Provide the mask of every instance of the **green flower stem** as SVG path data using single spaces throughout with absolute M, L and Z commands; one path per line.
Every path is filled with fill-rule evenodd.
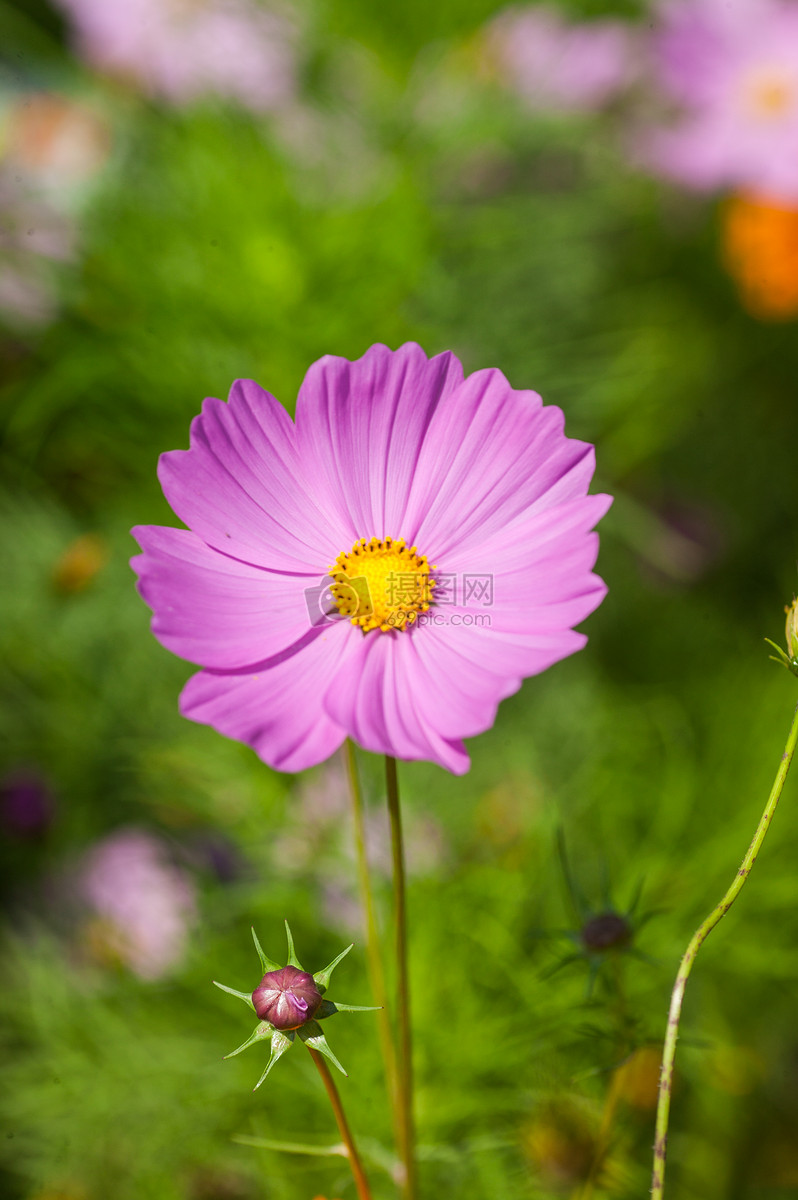
M 385 755 L 387 798 L 391 830 L 394 904 L 396 924 L 397 990 L 399 1061 L 398 1086 L 399 1101 L 400 1153 L 404 1168 L 403 1189 L 405 1200 L 416 1200 L 417 1186 L 414 1141 L 412 1046 L 410 1014 L 410 994 L 408 974 L 405 869 L 396 759 Z
M 623 1063 L 613 1071 L 607 1091 L 599 1127 L 595 1141 L 592 1161 L 586 1179 L 578 1195 L 578 1200 L 592 1200 L 600 1172 L 605 1163 L 612 1141 L 612 1129 L 621 1096 L 621 1087 L 623 1080 Z
M 750 846 L 732 883 L 721 900 L 695 932 L 682 958 L 673 989 L 664 1046 L 659 1088 L 651 1195 L 652 1200 L 662 1200 L 664 1184 L 669 1116 L 675 1052 L 683 998 L 688 978 L 698 951 L 707 936 L 727 912 L 746 880 L 755 862 L 773 817 L 798 740 L 798 707 L 796 707 L 784 752 L 766 805 Z
M 592 1200 L 598 1179 L 612 1143 L 613 1126 L 620 1101 L 624 1070 L 631 1052 L 628 1040 L 628 1019 L 623 967 L 620 953 L 616 950 L 608 955 L 614 981 L 613 1014 L 617 1023 L 617 1053 L 623 1057 L 613 1071 L 607 1089 L 599 1127 L 595 1140 L 592 1159 L 583 1187 L 578 1193 L 578 1200 Z
M 398 1108 L 398 1073 L 396 1053 L 391 1023 L 389 1002 L 367 857 L 363 802 L 357 766 L 355 748 L 351 740 L 346 740 L 344 754 L 350 787 L 361 904 L 365 916 L 367 964 L 371 988 L 375 1004 L 379 1005 L 378 1024 L 381 1050 L 392 1111 L 395 1136 L 399 1142 L 401 1135 Z
M 319 1071 L 332 1106 L 339 1132 L 346 1151 L 356 1186 L 359 1200 L 371 1200 L 370 1187 L 366 1176 L 343 1109 L 338 1091 L 326 1061 L 320 1053 L 311 1047 L 307 1046 L 310 1054 Z

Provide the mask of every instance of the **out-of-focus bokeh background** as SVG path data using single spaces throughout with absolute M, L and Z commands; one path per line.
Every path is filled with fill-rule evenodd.
M 582 0 L 504 10 L 496 0 L 52 0 L 0 0 L 0 529 L 2 1028 L 0 1195 L 11 1200 L 346 1200 L 353 1192 L 343 1159 L 292 1155 L 249 1141 L 335 1142 L 335 1131 L 309 1057 L 295 1049 L 252 1097 L 266 1051 L 220 1060 L 250 1032 L 250 1014 L 210 979 L 249 991 L 260 977 L 248 926 L 279 959 L 288 916 L 305 966 L 318 970 L 352 939 L 357 947 L 337 971 L 331 998 L 369 1003 L 345 781 L 336 761 L 298 778 L 274 774 L 247 749 L 177 716 L 177 692 L 192 670 L 154 642 L 128 566 L 133 523 L 175 523 L 155 480 L 157 454 L 183 445 L 204 395 L 225 396 L 234 377 L 253 377 L 291 408 L 306 367 L 325 352 L 356 358 L 373 342 L 419 341 L 429 353 L 453 348 L 469 370 L 491 365 L 565 409 L 568 433 L 597 443 L 598 486 L 615 494 L 598 563 L 610 596 L 585 625 L 590 645 L 504 702 L 493 730 L 472 743 L 473 770 L 461 780 L 425 763 L 401 766 L 408 841 L 423 1196 L 474 1200 L 646 1195 L 659 1048 L 675 966 L 690 934 L 730 881 L 765 801 L 796 701 L 796 680 L 768 660 L 765 635 L 779 641 L 796 574 L 796 382 L 798 370 L 798 2 L 691 0 L 656 8 L 627 0 Z M 793 779 L 749 887 L 701 954 L 686 1001 L 672 1121 L 668 1190 L 681 1200 L 785 1200 L 798 1195 L 798 875 L 798 809 Z M 339 1016 L 325 1028 L 350 1077 L 340 1087 L 381 1200 L 396 1195 L 375 1018 Z M 385 920 L 388 867 L 379 764 L 364 760 L 372 861 Z

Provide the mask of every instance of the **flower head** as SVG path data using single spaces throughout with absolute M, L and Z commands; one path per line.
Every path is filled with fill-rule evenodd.
M 798 5 L 792 0 L 673 0 L 662 7 L 662 27 L 655 41 L 654 71 L 668 100 L 682 111 L 673 126 L 646 136 L 644 154 L 649 163 L 667 175 L 695 189 L 731 188 L 748 190 L 786 204 L 798 200 Z
M 568 902 L 575 919 L 575 926 L 564 930 L 554 931 L 537 930 L 531 936 L 564 939 L 570 946 L 570 952 L 560 957 L 546 973 L 551 975 L 563 968 L 580 962 L 588 968 L 587 993 L 589 997 L 604 965 L 617 960 L 618 956 L 625 954 L 642 957 L 635 944 L 637 936 L 647 922 L 657 913 L 653 910 L 641 913 L 637 911 L 642 895 L 642 884 L 624 911 L 620 911 L 614 903 L 605 879 L 601 905 L 595 905 L 588 899 L 576 877 L 572 874 L 563 833 L 560 829 L 557 835 L 557 852 Z
M 371 1007 L 336 1004 L 323 999 L 334 969 L 353 947 L 348 947 L 324 969 L 312 975 L 305 971 L 297 959 L 290 927 L 286 921 L 288 945 L 288 964 L 282 968 L 265 955 L 253 927 L 252 936 L 265 974 L 251 995 L 214 981 L 216 987 L 241 999 L 252 1008 L 260 1019 L 258 1026 L 243 1044 L 225 1057 L 232 1057 L 259 1041 L 270 1040 L 271 1056 L 254 1090 L 261 1085 L 278 1059 L 292 1045 L 296 1035 L 313 1049 L 327 1057 L 342 1073 L 347 1074 L 328 1045 L 318 1022 L 341 1011 L 362 1012 L 376 1010 Z
M 631 941 L 634 931 L 628 919 L 615 911 L 611 910 L 589 916 L 579 932 L 579 939 L 586 954 L 600 954 L 623 948 Z
M 56 0 L 73 23 L 78 51 L 95 67 L 138 81 L 145 91 L 174 103 L 188 103 L 215 92 L 257 112 L 271 109 L 292 95 L 294 88 L 291 32 L 286 21 L 250 0 L 112 0 Z
M 267 1021 L 276 1029 L 283 1031 L 296 1029 L 312 1018 L 322 1002 L 322 995 L 317 987 L 313 976 L 293 966 L 289 965 L 281 969 L 267 972 L 252 994 L 253 1007 L 259 1018 Z
M 234 383 L 228 404 L 209 398 L 192 426 L 191 449 L 163 454 L 158 473 L 167 498 L 189 530 L 142 526 L 133 531 L 144 552 L 133 560 L 142 596 L 154 611 L 153 632 L 167 648 L 205 668 L 188 682 L 181 696 L 182 714 L 247 743 L 277 770 L 298 771 L 330 757 L 348 735 L 366 749 L 405 759 L 429 759 L 459 774 L 470 765 L 462 740 L 490 728 L 500 701 L 519 689 L 522 680 L 581 648 L 587 638 L 571 629 L 601 603 L 606 587 L 592 572 L 599 540 L 590 530 L 610 505 L 610 497 L 586 495 L 595 464 L 592 446 L 563 436 L 563 414 L 530 391 L 515 391 L 498 370 L 480 370 L 466 379 L 452 353 L 428 359 L 419 346 L 409 343 L 395 352 L 377 344 L 356 362 L 327 356 L 311 367 L 300 390 L 295 424 L 276 400 L 250 380 Z
M 124 829 L 111 835 L 95 845 L 88 853 L 82 867 L 80 889 L 84 898 L 94 911 L 100 923 L 92 928 L 95 947 L 125 963 L 140 978 L 151 981 L 160 978 L 180 962 L 186 952 L 189 931 L 196 915 L 196 895 L 193 883 L 186 873 L 168 861 L 165 844 L 144 830 Z
M 541 4 L 504 10 L 488 27 L 488 51 L 497 62 L 503 79 L 534 109 L 591 110 L 601 107 L 629 83 L 634 73 L 635 56 L 633 39 L 629 27 L 620 21 L 600 20 L 579 24 L 568 24 L 557 9 Z
M 794 319 L 798 313 L 798 204 L 785 206 L 754 195 L 736 194 L 727 201 L 723 208 L 722 229 L 724 255 L 728 271 L 737 284 L 743 305 L 750 314 L 759 319 L 773 321 Z

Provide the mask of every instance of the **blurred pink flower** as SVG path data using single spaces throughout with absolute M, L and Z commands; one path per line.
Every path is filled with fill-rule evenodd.
M 161 977 L 180 962 L 184 955 L 189 931 L 196 914 L 196 896 L 193 884 L 188 875 L 169 861 L 164 844 L 150 833 L 134 829 L 124 829 L 96 844 L 87 855 L 81 871 L 80 888 L 83 898 L 94 910 L 102 925 L 104 949 L 109 950 L 142 979 L 153 980 Z
M 699 191 L 714 188 L 746 189 L 785 202 L 798 201 L 798 3 L 794 0 L 672 0 L 661 7 L 661 28 L 654 38 L 654 71 L 666 97 L 681 111 L 671 127 L 645 132 L 639 154 L 649 166 Z
M 252 0 L 55 0 L 73 22 L 78 52 L 94 67 L 136 80 L 146 92 L 177 104 L 191 102 L 211 92 L 234 100 L 254 111 L 266 111 L 280 104 L 294 93 L 294 61 L 291 25 L 285 17 L 265 10 Z
M 66 214 L 58 212 L 41 190 L 26 184 L 9 169 L 0 166 L 0 316 L 14 326 L 37 326 L 45 324 L 55 316 L 58 308 L 58 264 L 68 263 L 75 255 L 75 226 Z
M 540 109 L 589 110 L 598 108 L 629 84 L 635 75 L 635 39 L 630 27 L 619 21 L 599 20 L 581 24 L 568 24 L 556 9 L 540 5 L 505 10 L 490 24 L 488 32 L 489 51 L 498 63 L 504 82 L 523 97 L 532 107 Z

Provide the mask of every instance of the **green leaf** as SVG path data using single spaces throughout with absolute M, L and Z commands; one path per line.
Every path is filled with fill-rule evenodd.
M 272 961 L 265 955 L 255 931 L 254 927 L 251 927 L 252 936 L 261 964 L 264 974 L 274 971 L 281 970 L 280 965 Z
M 316 1021 L 312 1021 L 296 1031 L 301 1040 L 311 1048 L 328 1058 L 342 1074 L 348 1077 L 347 1073 L 330 1048 L 320 1027 Z
M 314 973 L 313 977 L 316 984 L 320 991 L 324 991 L 328 988 L 331 976 L 335 968 L 338 964 L 351 950 L 354 944 L 350 944 L 347 948 L 338 955 L 327 967 L 320 971 Z
M 275 1064 L 282 1055 L 290 1046 L 295 1038 L 293 1033 L 284 1034 L 275 1030 L 272 1036 L 271 1051 L 271 1055 L 268 1063 L 260 1078 L 253 1089 L 253 1091 L 258 1089 L 264 1081 Z
M 288 946 L 288 957 L 287 961 L 289 965 L 292 965 L 301 970 L 305 970 L 304 969 L 296 956 L 293 939 L 290 928 L 286 919 L 285 923 Z
M 251 1045 L 266 1038 L 270 1038 L 274 1032 L 272 1027 L 267 1021 L 261 1021 L 247 1040 L 235 1050 L 224 1056 L 225 1059 L 236 1056 Z
M 254 1012 L 254 1005 L 252 1000 L 251 993 L 245 993 L 229 987 L 214 980 L 212 983 L 220 989 L 243 1000 Z

